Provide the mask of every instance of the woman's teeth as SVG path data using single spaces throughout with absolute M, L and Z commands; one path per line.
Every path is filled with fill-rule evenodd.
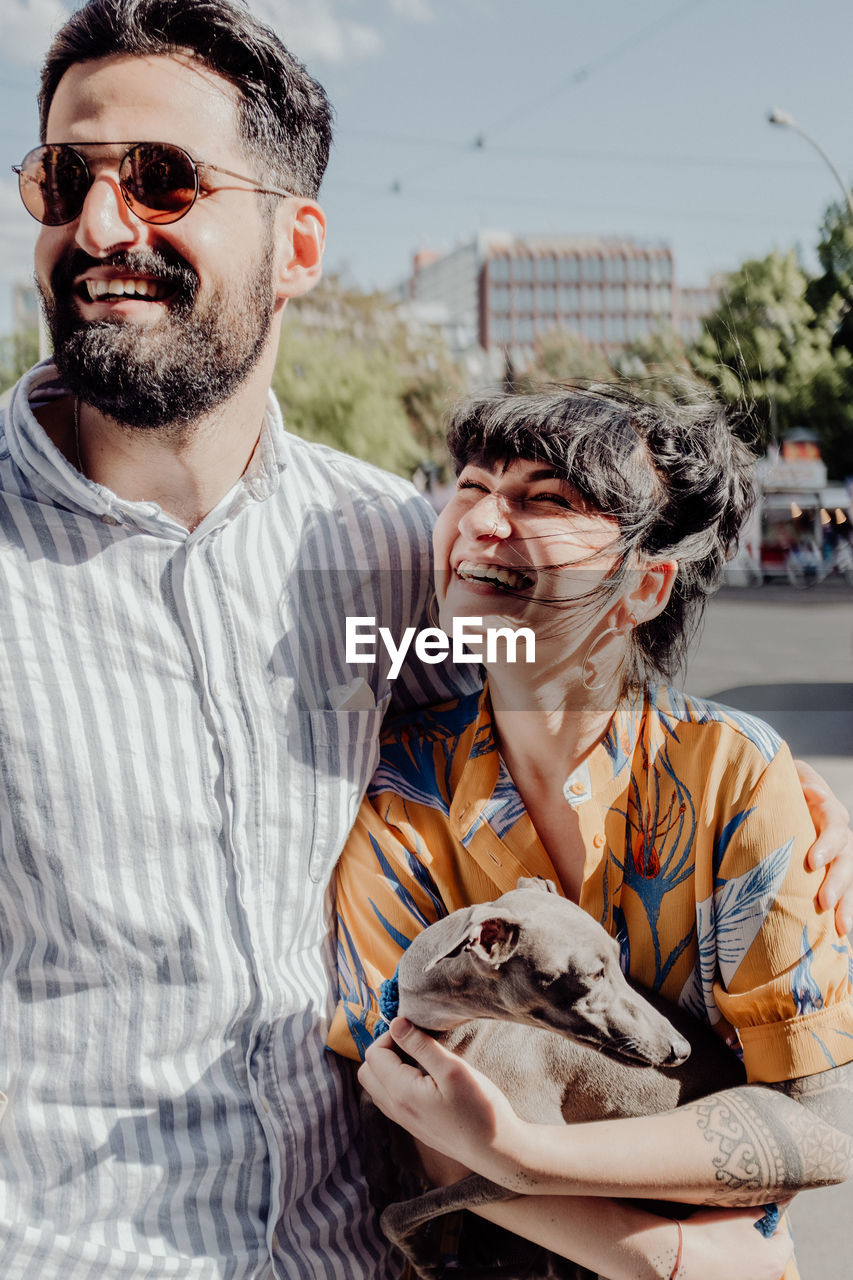
M 90 300 L 98 300 L 108 297 L 118 296 L 135 297 L 156 300 L 165 294 L 166 290 L 161 282 L 149 279 L 128 279 L 92 280 L 86 279 L 85 284 Z
M 462 561 L 456 568 L 456 574 L 464 580 L 488 582 L 498 586 L 516 590 L 528 589 L 532 584 L 532 580 L 529 576 L 502 566 L 466 561 Z

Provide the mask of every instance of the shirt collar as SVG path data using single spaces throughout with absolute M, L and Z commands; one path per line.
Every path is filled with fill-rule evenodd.
M 57 505 L 78 513 L 93 515 L 107 523 L 133 526 L 163 536 L 189 537 L 188 531 L 153 502 L 132 502 L 121 498 L 109 489 L 82 476 L 53 443 L 34 415 L 32 405 L 39 406 L 68 394 L 52 361 L 46 360 L 35 366 L 22 377 L 12 390 L 6 414 L 6 441 L 10 456 L 34 487 Z M 265 417 L 258 442 L 243 476 L 193 533 L 206 532 L 232 519 L 249 503 L 266 500 L 277 490 L 287 461 L 287 438 L 278 404 L 270 391 Z
M 617 706 L 607 732 L 588 755 L 566 779 L 562 790 L 567 802 L 574 807 L 595 799 L 602 808 L 609 808 L 610 803 L 625 787 L 625 770 L 629 768 L 643 730 L 646 697 L 643 688 L 628 691 Z M 479 699 L 477 717 L 467 738 L 468 752 L 456 787 L 451 813 L 459 835 L 469 836 L 482 819 L 500 827 L 497 800 L 512 807 L 509 797 L 499 796 L 500 780 L 509 778 L 500 768 L 500 760 L 494 734 L 487 684 Z

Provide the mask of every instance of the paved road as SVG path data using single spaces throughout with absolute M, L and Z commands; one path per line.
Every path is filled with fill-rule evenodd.
M 684 684 L 688 690 L 761 715 L 783 733 L 796 752 L 819 767 L 853 813 L 853 590 L 840 582 L 829 581 L 803 593 L 774 582 L 753 590 L 724 589 L 710 604 L 702 634 L 692 648 Z M 844 1186 L 800 1195 L 792 1209 L 802 1280 L 850 1280 L 853 1264 L 850 1230 L 853 1219 L 853 1181 Z

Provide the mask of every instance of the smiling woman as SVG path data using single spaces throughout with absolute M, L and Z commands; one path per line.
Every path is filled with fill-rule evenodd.
M 738 535 L 753 498 L 750 454 L 717 404 L 651 404 L 618 388 L 592 387 L 480 399 L 456 413 L 447 438 L 458 472 L 457 490 L 434 527 L 435 584 L 442 625 L 448 630 L 471 614 L 536 632 L 535 664 L 486 654 L 487 686 L 482 694 L 393 721 L 385 732 L 379 766 L 336 873 L 341 999 L 329 1043 L 343 1053 L 368 1055 L 360 1078 L 384 1111 L 429 1148 L 494 1180 L 517 1197 L 480 1213 L 612 1279 L 681 1274 L 681 1235 L 649 1214 L 608 1197 L 653 1197 L 749 1208 L 730 1219 L 683 1224 L 683 1272 L 695 1280 L 778 1278 L 791 1249 L 786 1234 L 764 1242 L 751 1228 L 766 1201 L 846 1176 L 853 1159 L 848 1113 L 853 1037 L 849 950 L 815 902 L 821 879 L 805 865 L 814 834 L 789 751 L 767 724 L 659 684 L 674 669 Z M 382 979 L 391 977 L 408 938 L 450 911 L 500 896 L 528 875 L 552 881 L 618 939 L 623 969 L 709 1024 L 742 1055 L 749 1082 L 660 1116 L 563 1127 L 525 1125 L 475 1073 L 404 1027 L 399 1041 L 432 1078 L 402 1066 L 387 1039 L 370 1049 Z M 428 1154 L 426 1166 L 440 1174 L 442 1161 Z M 497 965 L 492 980 L 513 982 Z

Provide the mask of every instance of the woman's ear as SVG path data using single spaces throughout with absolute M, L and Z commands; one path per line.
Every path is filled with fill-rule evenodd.
M 275 283 L 279 298 L 283 300 L 305 294 L 317 283 L 322 273 L 322 261 L 325 243 L 326 220 L 322 208 L 311 200 L 293 200 L 292 207 L 282 210 L 282 222 L 279 226 L 279 252 Z
M 631 590 L 623 599 L 623 604 L 627 614 L 637 624 L 649 621 L 660 614 L 665 608 L 669 600 L 678 572 L 678 563 L 672 560 L 637 566 L 633 572 L 636 576 L 636 582 Z

